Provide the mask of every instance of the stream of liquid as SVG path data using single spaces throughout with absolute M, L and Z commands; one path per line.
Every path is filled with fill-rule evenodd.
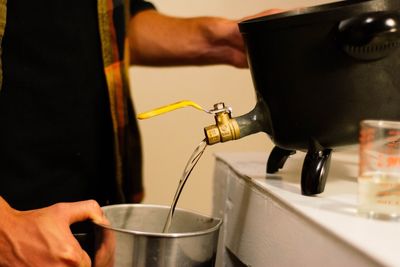
M 190 157 L 185 167 L 184 171 L 180 180 L 171 205 L 165 224 L 164 223 L 163 233 L 168 233 L 171 226 L 173 215 L 178 201 L 181 193 L 186 182 L 192 171 L 201 157 L 207 146 L 206 140 L 202 140 L 196 148 Z

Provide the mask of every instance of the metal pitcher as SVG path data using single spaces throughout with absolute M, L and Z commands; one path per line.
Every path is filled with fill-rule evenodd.
M 110 221 L 110 225 L 95 225 L 95 253 L 93 266 L 100 267 L 134 267 L 150 266 L 154 267 L 199 266 L 214 266 L 215 262 L 219 230 L 222 223 L 221 219 L 208 217 L 186 210 L 176 209 L 169 233 L 161 233 L 169 210 L 169 206 L 163 206 L 139 204 L 122 204 L 102 207 L 106 218 Z

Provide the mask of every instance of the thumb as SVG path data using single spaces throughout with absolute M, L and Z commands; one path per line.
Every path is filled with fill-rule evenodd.
M 82 260 L 80 264 L 79 263 L 79 267 L 90 267 L 91 265 L 91 260 L 87 253 L 83 250 L 82 251 Z
M 92 200 L 85 200 L 87 201 L 82 201 L 70 203 L 67 204 L 69 205 L 68 212 L 68 220 L 69 224 L 72 224 L 76 222 L 84 221 L 89 219 L 93 221 L 95 221 L 99 223 L 103 223 L 105 219 L 103 217 L 103 212 L 100 206 L 96 201 Z

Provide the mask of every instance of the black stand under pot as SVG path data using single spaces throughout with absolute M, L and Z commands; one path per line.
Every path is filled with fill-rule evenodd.
M 357 0 L 345 1 L 296 10 L 241 22 L 239 27 L 244 39 L 255 89 L 265 102 L 267 109 L 269 135 L 276 146 L 271 153 L 267 165 L 267 173 L 274 173 L 284 166 L 286 159 L 297 150 L 307 151 L 302 170 L 301 185 L 303 195 L 313 195 L 323 192 L 328 173 L 332 148 L 357 143 L 360 120 L 369 119 L 400 120 L 400 0 Z

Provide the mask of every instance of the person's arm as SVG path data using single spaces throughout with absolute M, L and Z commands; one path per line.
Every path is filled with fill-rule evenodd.
M 70 229 L 70 225 L 76 222 L 90 219 L 103 223 L 104 221 L 101 208 L 94 200 L 70 203 L 61 203 L 45 208 L 27 211 L 18 211 L 9 206 L 5 200 L 0 197 L 0 265 L 5 267 L 14 266 L 91 266 L 91 262 L 89 257 L 79 244 L 72 234 Z
M 129 27 L 129 39 L 131 47 L 131 59 L 133 64 L 162 66 L 179 65 L 230 64 L 239 67 L 244 67 L 247 65 L 244 53 L 243 42 L 238 31 L 236 22 L 220 18 L 208 17 L 186 18 L 177 18 L 168 16 L 161 14 L 154 10 L 147 10 L 139 13 L 131 19 Z
M 178 18 L 164 15 L 154 10 L 150 9 L 139 12 L 131 18 L 129 26 L 129 41 L 131 49 L 131 60 L 132 64 L 157 66 L 190 65 L 228 64 L 237 67 L 242 68 L 247 67 L 247 61 L 244 49 L 243 41 L 237 25 L 238 21 L 215 17 Z M 265 11 L 256 15 L 259 16 L 273 14 L 281 11 L 274 9 Z

